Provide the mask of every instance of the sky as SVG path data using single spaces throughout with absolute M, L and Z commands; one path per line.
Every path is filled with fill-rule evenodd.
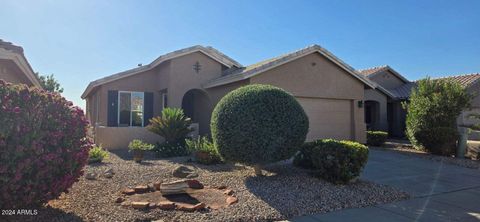
M 388 0 L 327 1 L 319 0 L 311 1 L 223 0 L 183 1 L 116 0 L 49 1 L 37 0 L 1 0 L 0 15 L 0 39 L 11 42 L 24 48 L 26 57 L 35 71 L 41 74 L 54 74 L 64 88 L 64 96 L 82 108 L 86 104 L 80 97 L 89 82 L 119 72 L 136 67 L 139 63 L 148 64 L 160 55 L 179 49 L 195 45 L 213 46 L 242 64 L 247 65 L 299 49 L 312 44 L 319 44 L 356 69 L 382 65 L 389 65 L 408 79 L 414 80 L 427 76 L 433 77 L 480 72 L 480 0 L 404 0 L 400 1 Z

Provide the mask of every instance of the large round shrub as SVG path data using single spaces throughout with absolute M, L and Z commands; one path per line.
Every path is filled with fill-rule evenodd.
M 345 184 L 359 177 L 361 172 L 368 160 L 368 147 L 359 143 L 351 141 L 339 141 L 331 139 L 324 139 L 306 143 L 302 146 L 300 151 L 295 156 L 294 161 L 294 165 L 304 168 L 312 169 L 315 175 L 333 183 Z
M 226 160 L 253 165 L 269 163 L 290 158 L 302 144 L 305 140 L 309 125 L 308 118 L 303 109 L 294 97 L 283 90 L 276 87 L 265 85 L 248 85 L 232 91 L 222 98 L 215 108 L 212 115 L 211 128 L 213 141 L 219 152 Z
M 86 132 L 88 123 L 84 116 L 83 111 L 77 107 L 73 107 L 72 103 L 66 100 L 58 94 L 49 93 L 38 89 L 28 88 L 24 85 L 10 85 L 0 79 L 0 209 L 11 209 L 42 204 L 59 196 L 62 192 L 67 191 L 82 173 L 82 169 L 88 158 L 88 152 L 92 145 L 86 138 Z

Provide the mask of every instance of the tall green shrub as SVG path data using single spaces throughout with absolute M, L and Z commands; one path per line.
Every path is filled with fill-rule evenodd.
M 213 111 L 211 124 L 212 136 L 215 145 L 223 157 L 227 160 L 253 165 L 256 165 L 256 174 L 261 173 L 258 166 L 260 165 L 290 158 L 295 153 L 305 140 L 309 125 L 308 119 L 302 107 L 294 97 L 283 90 L 274 86 L 264 85 L 248 85 L 235 90 L 231 92 L 221 99 Z
M 82 110 L 71 103 L 57 93 L 50 93 L 39 89 L 29 88 L 24 85 L 12 85 L 0 80 L 0 209 L 24 209 L 36 205 L 40 205 L 58 197 L 62 192 L 66 192 L 78 179 L 82 175 L 82 170 L 88 159 L 89 151 L 93 144 L 86 137 L 88 123 Z
M 407 109 L 406 130 L 406 135 L 415 147 L 420 148 L 425 148 L 426 150 L 436 154 L 449 155 L 453 154 L 456 136 L 450 136 L 446 138 L 441 136 L 449 132 L 455 133 L 457 128 L 456 124 L 456 120 L 463 110 L 469 107 L 472 96 L 458 83 L 451 81 L 442 79 L 434 80 L 427 78 L 419 81 L 416 88 L 412 90 L 409 103 L 402 104 Z M 440 133 L 434 134 L 431 132 L 438 132 Z

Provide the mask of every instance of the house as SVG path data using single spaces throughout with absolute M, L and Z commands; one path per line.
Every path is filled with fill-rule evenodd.
M 244 66 L 212 47 L 194 46 L 162 55 L 149 64 L 125 71 L 93 81 L 87 87 L 81 97 L 86 100 L 87 116 L 95 127 L 95 138 L 97 143 L 109 148 L 121 148 L 126 146 L 130 140 L 137 138 L 156 143 L 160 138 L 144 129 L 149 119 L 160 114 L 164 107 L 181 107 L 194 123 L 198 123 L 199 134 L 209 134 L 210 120 L 212 110 L 222 97 L 234 89 L 250 84 L 267 84 L 277 86 L 291 93 L 300 103 L 309 117 L 310 127 L 307 139 L 329 138 L 355 140 L 364 143 L 366 139 L 363 102 L 365 89 L 373 89 L 377 86 L 327 50 L 317 45 L 313 45 L 302 49 L 248 66 Z
M 33 71 L 24 54 L 23 48 L 19 46 L 14 45 L 10 42 L 6 42 L 0 39 L 0 79 L 15 84 L 25 84 L 29 86 L 33 86 L 41 88 L 40 82 Z
M 365 89 L 365 121 L 367 125 L 367 129 L 388 131 L 390 136 L 397 137 L 404 137 L 406 112 L 401 106 L 401 102 L 408 101 L 412 89 L 416 86 L 416 82 L 412 82 L 408 80 L 389 66 L 385 65 L 361 70 L 358 71 L 377 85 L 377 89 Z M 469 114 L 473 112 L 480 113 L 480 73 L 473 74 L 468 74 L 442 77 L 437 79 L 445 79 L 454 81 L 466 88 L 468 92 L 474 95 L 471 105 L 471 109 L 463 111 L 457 120 L 457 125 L 466 125 L 474 123 L 476 121 L 469 118 Z M 476 133 L 471 133 L 469 139 L 476 140 L 480 139 L 480 134 Z
M 374 89 L 365 89 L 365 120 L 368 130 L 379 130 L 388 132 L 390 136 L 397 137 L 404 137 L 406 112 L 402 107 L 401 102 L 408 100 L 408 99 L 413 83 L 408 80 L 392 68 L 389 66 L 379 66 L 358 71 L 360 73 L 378 86 Z

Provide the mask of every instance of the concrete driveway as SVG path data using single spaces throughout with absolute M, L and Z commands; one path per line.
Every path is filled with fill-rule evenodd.
M 480 170 L 470 169 L 400 154 L 394 152 L 374 150 L 370 150 L 369 161 L 362 175 L 362 179 L 391 186 L 412 194 L 412 199 L 393 203 L 363 208 L 342 210 L 323 214 L 294 218 L 293 221 L 351 221 L 387 221 L 391 222 L 402 221 L 480 221 Z

